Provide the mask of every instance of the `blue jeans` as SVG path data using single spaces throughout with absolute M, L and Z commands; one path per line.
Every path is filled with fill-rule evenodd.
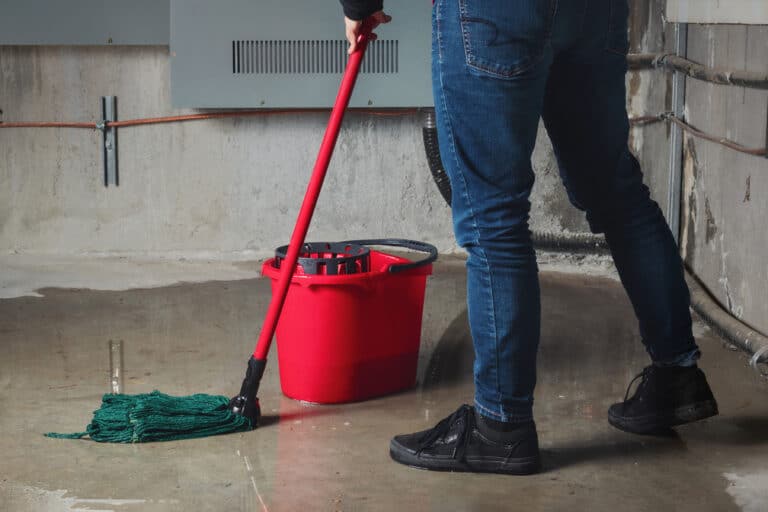
M 529 196 L 535 179 L 530 161 L 541 117 L 552 141 L 561 176 L 572 204 L 585 212 L 593 233 L 604 233 L 620 276 L 638 318 L 642 339 L 655 365 L 692 365 L 700 355 L 691 331 L 690 300 L 677 247 L 658 205 L 651 199 L 636 158 L 629 152 L 625 86 L 628 15 L 628 0 L 437 0 L 433 12 L 433 84 L 441 157 L 451 181 L 454 230 L 458 242 L 467 252 L 468 310 L 475 351 L 475 405 L 482 414 L 500 421 L 525 421 L 531 418 L 540 328 L 540 295 L 537 264 L 528 225 L 530 205 Z

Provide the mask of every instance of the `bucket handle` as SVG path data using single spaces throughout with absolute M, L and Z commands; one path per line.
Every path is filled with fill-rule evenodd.
M 418 241 L 402 239 L 368 239 L 366 240 L 352 240 L 341 242 L 346 244 L 369 245 L 387 246 L 400 247 L 420 252 L 424 252 L 430 254 L 426 258 L 415 262 L 390 265 L 388 271 L 391 273 L 397 273 L 427 265 L 432 263 L 438 259 L 438 251 L 436 247 L 427 243 Z

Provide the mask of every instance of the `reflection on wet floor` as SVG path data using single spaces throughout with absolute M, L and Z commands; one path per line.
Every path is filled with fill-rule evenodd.
M 702 363 L 721 406 L 721 416 L 682 428 L 665 438 L 639 437 L 616 431 L 606 424 L 607 405 L 621 398 L 629 381 L 646 363 L 631 308 L 618 282 L 605 278 L 551 273 L 542 273 L 543 321 L 535 410 L 546 471 L 531 477 L 429 473 L 396 465 L 387 458 L 390 436 L 429 427 L 472 397 L 472 347 L 466 317 L 463 268 L 453 263 L 438 266 L 427 290 L 418 387 L 407 392 L 353 404 L 316 406 L 287 399 L 280 392 L 276 357 L 272 355 L 260 393 L 265 422 L 257 431 L 197 440 L 139 445 L 113 445 L 43 438 L 42 432 L 81 430 L 101 399 L 122 378 L 124 393 L 158 390 L 174 394 L 207 393 L 230 395 L 236 392 L 269 298 L 269 283 L 263 280 L 206 283 L 117 292 L 48 289 L 43 296 L 0 300 L 0 448 L 3 455 L 0 482 L 0 510 L 272 510 L 587 510 L 755 510 L 768 500 L 768 403 L 764 398 L 768 384 L 748 368 L 744 357 L 727 349 L 700 324 L 696 331 L 705 355 Z

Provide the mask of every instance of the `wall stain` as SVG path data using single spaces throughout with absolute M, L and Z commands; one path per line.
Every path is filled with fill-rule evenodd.
M 749 175 L 746 179 L 746 188 L 745 195 L 743 201 L 745 203 L 750 201 L 751 199 L 751 175 Z
M 630 74 L 629 83 L 629 96 L 632 97 L 636 96 L 639 92 L 640 87 L 642 82 L 641 77 L 639 72 L 634 72 Z
M 629 18 L 629 43 L 631 52 L 641 52 L 646 51 L 647 38 L 651 36 L 649 28 L 650 22 L 650 15 L 649 2 L 635 2 L 630 5 L 631 12 Z M 630 114 L 643 115 L 643 112 L 637 112 L 637 110 L 644 110 L 648 99 L 647 94 L 641 97 L 641 91 L 642 79 L 641 72 L 630 72 L 628 76 L 627 88 L 629 101 L 628 105 Z M 628 143 L 630 147 L 639 150 L 643 140 L 640 132 L 634 130 L 630 130 Z
M 647 35 L 650 22 L 650 10 L 647 2 L 631 2 L 630 25 L 629 30 L 630 48 L 634 51 L 641 51 L 644 39 Z
M 696 237 L 695 226 L 697 214 L 697 209 L 696 196 L 692 193 L 689 198 L 689 205 L 690 209 L 688 219 L 687 228 L 683 238 L 685 253 L 682 258 L 692 267 L 694 267 L 696 250 Z
M 698 215 L 696 193 L 695 188 L 698 172 L 698 160 L 695 147 L 695 142 L 690 137 L 684 136 L 683 186 L 684 192 L 682 196 L 683 205 L 682 206 L 681 218 L 685 220 L 682 227 L 681 239 L 682 257 L 690 267 L 694 268 L 696 241 L 696 226 Z
M 707 197 L 705 200 L 705 218 L 706 222 L 705 241 L 707 245 L 713 240 L 716 235 L 718 231 L 717 226 L 715 222 L 713 214 L 711 210 L 709 198 Z

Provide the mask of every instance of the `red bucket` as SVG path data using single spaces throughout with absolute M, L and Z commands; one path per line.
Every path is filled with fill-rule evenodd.
M 355 254 L 329 255 L 327 251 L 305 250 L 294 274 L 276 331 L 280 377 L 283 394 L 291 398 L 316 403 L 337 403 L 358 401 L 407 389 L 415 385 L 426 278 L 432 271 L 432 262 L 438 257 L 436 248 L 428 244 L 406 240 L 363 240 L 343 243 Z M 373 250 L 365 251 L 365 262 L 357 261 L 359 251 L 350 248 L 357 245 L 378 245 L 397 246 L 431 253 L 428 258 L 419 262 Z M 264 262 L 261 273 L 272 279 L 273 291 L 280 273 L 280 256 Z M 338 257 L 344 264 L 317 264 L 306 259 L 323 259 Z M 306 267 L 320 268 L 322 273 L 309 274 Z M 339 244 L 305 244 L 305 248 L 335 245 Z

